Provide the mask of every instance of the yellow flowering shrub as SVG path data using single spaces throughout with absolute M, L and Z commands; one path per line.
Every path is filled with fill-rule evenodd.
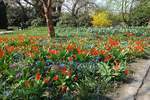
M 99 12 L 92 16 L 92 22 L 91 22 L 94 27 L 104 27 L 109 26 L 113 23 L 112 22 L 109 18 L 108 16 L 110 15 L 108 13 L 103 11 L 104 12 Z

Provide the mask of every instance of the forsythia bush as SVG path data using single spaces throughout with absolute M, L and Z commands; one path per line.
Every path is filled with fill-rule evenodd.
M 100 12 L 96 13 L 96 14 L 92 16 L 92 20 L 93 19 L 91 23 L 92 23 L 93 26 L 98 27 L 104 27 L 109 26 L 113 23 L 112 22 L 108 17 L 108 13 L 106 12 Z

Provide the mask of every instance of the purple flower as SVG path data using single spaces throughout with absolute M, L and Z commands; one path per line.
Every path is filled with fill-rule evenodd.
M 18 65 L 14 64 L 10 64 L 9 68 L 10 66 L 10 68 L 14 68 Z
M 23 73 L 19 72 L 16 74 L 16 78 L 20 78 L 18 77 L 22 76 L 22 74 Z

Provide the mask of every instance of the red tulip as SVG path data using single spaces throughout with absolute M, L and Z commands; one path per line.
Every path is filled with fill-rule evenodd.
M 109 55 L 105 57 L 104 62 L 108 62 L 112 57 L 113 56 Z
M 124 72 L 125 75 L 128 75 L 129 73 L 130 72 L 126 69 Z
M 81 54 L 81 49 L 79 48 L 75 49 L 77 50 L 78 54 Z
M 41 74 L 38 72 L 36 75 L 36 80 L 40 80 L 41 78 Z
M 58 54 L 58 51 L 56 50 L 49 50 L 49 53 L 57 55 L 55 54 Z
M 73 61 L 73 57 L 68 57 L 68 59 L 70 62 Z
M 74 54 L 72 57 L 75 59 L 78 57 Z
M 53 78 L 54 81 L 57 81 L 59 79 L 58 75 L 55 75 Z
M 78 80 L 78 76 L 77 75 L 74 77 L 74 81 L 77 81 Z

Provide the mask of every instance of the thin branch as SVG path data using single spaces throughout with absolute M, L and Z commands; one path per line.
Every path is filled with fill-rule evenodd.
M 96 5 L 96 4 L 92 2 L 87 2 L 77 8 L 75 14 L 78 14 L 79 10 L 84 7 L 88 5 L 89 4 L 97 6 Z
M 24 0 L 25 2 L 32 6 L 34 6 L 36 5 L 31 2 L 27 0 Z
M 72 12 L 72 9 L 65 4 L 63 4 L 63 7 L 67 8 L 69 11 L 70 12 Z

